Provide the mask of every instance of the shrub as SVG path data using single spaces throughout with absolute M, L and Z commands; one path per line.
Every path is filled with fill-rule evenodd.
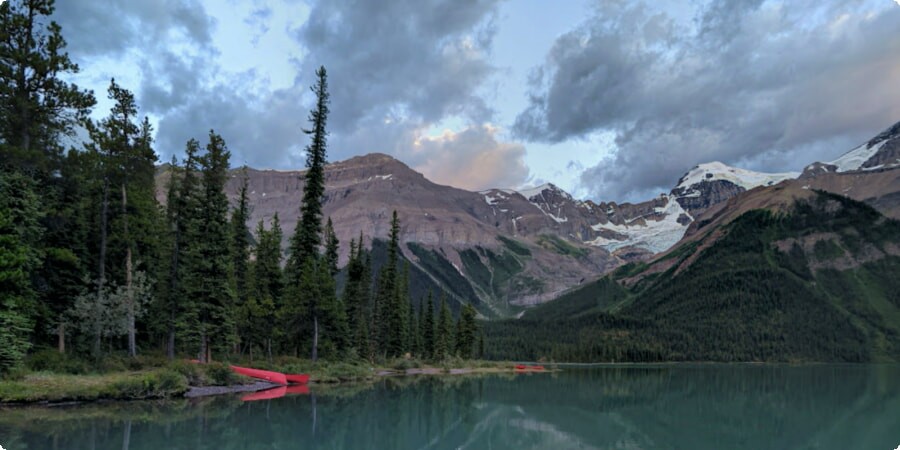
M 121 379 L 111 384 L 110 389 L 109 396 L 114 398 L 129 399 L 159 397 L 165 397 L 182 393 L 188 389 L 188 383 L 184 376 L 174 370 L 166 369 L 162 369 L 156 371 L 144 373 L 137 376 L 129 376 Z
M 36 352 L 29 356 L 26 360 L 26 367 L 33 371 L 40 371 L 64 374 L 85 374 L 92 371 L 90 364 L 83 360 L 72 356 L 68 354 L 62 354 L 54 349 L 44 349 Z
M 218 386 L 225 386 L 237 383 L 240 379 L 238 377 L 227 364 L 212 362 L 204 366 L 208 380 L 209 380 L 210 384 Z
M 179 374 L 184 377 L 190 386 L 205 386 L 209 384 L 206 373 L 199 364 L 186 361 L 175 361 L 169 365 L 169 369 Z

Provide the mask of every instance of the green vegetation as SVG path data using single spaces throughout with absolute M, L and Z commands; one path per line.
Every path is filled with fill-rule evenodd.
M 900 223 L 886 219 L 866 205 L 838 196 L 819 192 L 810 201 L 798 202 L 790 214 L 776 214 L 761 209 L 747 212 L 724 228 L 724 235 L 702 251 L 698 243 L 689 243 L 650 265 L 635 264 L 622 267 L 612 275 L 571 292 L 554 301 L 527 312 L 522 320 L 487 323 L 487 356 L 494 358 L 581 361 L 896 361 L 900 360 L 900 314 L 897 276 L 900 258 L 890 255 L 889 247 L 900 243 Z M 842 254 L 858 262 L 848 267 L 821 267 L 813 271 L 810 261 L 829 261 Z M 828 244 L 816 244 L 808 255 L 799 244 L 786 245 L 806 238 L 819 239 L 833 235 Z M 655 264 L 676 257 L 679 262 L 667 270 L 645 275 Z M 628 289 L 618 281 L 633 277 L 644 278 Z M 691 264 L 676 271 L 689 256 L 697 257 Z M 877 251 L 881 256 L 873 261 L 867 260 Z
M 41 373 L 32 373 L 17 381 L 0 381 L 0 402 L 16 403 L 46 401 L 52 402 L 69 401 L 84 401 L 106 399 L 138 399 L 171 397 L 185 393 L 188 387 L 186 378 L 177 372 L 165 369 L 159 369 L 151 371 L 117 373 L 106 375 L 72 375 Z
M 527 257 L 531 256 L 531 252 L 525 245 L 518 241 L 498 234 L 497 238 L 511 251 L 517 255 Z
M 582 258 L 588 255 L 589 251 L 587 249 L 575 247 L 575 246 L 558 236 L 545 234 L 539 236 L 537 243 L 542 247 L 564 256 L 569 256 L 577 258 Z
M 406 244 L 408 249 L 419 259 L 419 264 L 429 273 L 434 275 L 440 283 L 442 288 L 446 289 L 453 293 L 458 298 L 467 299 L 471 304 L 478 298 L 467 279 L 460 274 L 452 264 L 445 256 L 434 250 L 429 250 L 416 243 L 410 242 Z
M 54 376 L 87 376 L 83 393 L 74 381 L 72 398 L 127 398 L 167 395 L 188 384 L 231 384 L 237 380 L 226 364 L 206 364 L 202 370 L 177 360 L 271 362 L 284 355 L 334 361 L 322 374 L 326 378 L 353 371 L 358 360 L 370 365 L 408 355 L 425 360 L 434 355 L 435 335 L 445 346 L 438 359 L 474 354 L 475 311 L 460 304 L 478 301 L 471 287 L 440 254 L 419 252 L 443 277 L 437 284 L 403 259 L 399 240 L 400 218 L 393 212 L 390 241 L 373 243 L 383 252 L 365 248 L 363 237 L 350 242 L 351 260 L 343 274 L 338 266 L 340 244 L 332 220 L 323 216 L 329 108 L 327 73 L 323 67 L 316 71 L 315 104 L 308 117 L 309 140 L 297 228 L 284 254 L 279 217 L 258 224 L 253 234 L 247 225 L 251 210 L 246 172 L 241 176 L 236 205 L 230 206 L 224 189 L 232 176 L 228 146 L 221 135 L 210 129 L 205 146 L 193 138 L 186 142 L 183 160 L 175 157 L 160 175 L 167 176 L 164 205 L 157 201 L 156 166 L 152 127 L 130 91 L 112 79 L 107 92 L 112 108 L 102 121 L 89 119 L 94 95 L 63 81 L 79 70 L 67 57 L 61 29 L 47 17 L 53 13 L 53 0 L 21 0 L 0 7 L 0 99 L 0 234 L 0 376 L 31 387 L 47 384 L 50 397 L 61 398 Z M 434 321 L 435 311 L 415 312 L 427 292 L 442 292 L 446 287 L 456 294 L 441 321 Z M 62 151 L 75 134 L 86 138 L 80 148 Z M 147 367 L 147 353 L 166 355 Z M 344 290 L 339 296 L 336 279 L 343 276 Z M 425 345 L 425 332 L 432 335 L 431 346 Z

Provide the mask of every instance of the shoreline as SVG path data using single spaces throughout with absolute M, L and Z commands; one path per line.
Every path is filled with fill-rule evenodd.
M 0 407 L 47 406 L 67 406 L 112 401 L 193 399 L 221 395 L 258 392 L 280 387 L 277 383 L 242 378 L 245 382 L 238 382 L 226 385 L 191 385 L 186 383 L 168 388 L 161 387 L 149 388 L 143 383 L 148 377 L 156 375 L 158 371 L 140 371 L 105 374 L 72 375 L 45 373 L 32 373 L 17 381 L 0 381 Z M 532 370 L 517 370 L 506 362 L 487 367 L 423 367 L 402 369 L 381 367 L 368 367 L 365 375 L 356 374 L 345 376 L 329 374 L 313 374 L 308 385 L 329 386 L 373 382 L 380 379 L 425 376 L 457 376 L 491 374 L 523 374 L 556 372 L 558 369 Z M 139 390 L 132 387 L 139 386 Z

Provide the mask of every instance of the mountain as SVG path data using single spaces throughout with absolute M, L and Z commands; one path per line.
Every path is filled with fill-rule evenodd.
M 672 193 L 678 199 L 707 199 L 708 204 L 681 206 L 694 216 L 677 245 L 648 261 L 628 263 L 600 279 L 573 289 L 557 299 L 526 311 L 520 320 L 487 324 L 492 357 L 531 360 L 541 358 L 588 361 L 661 361 L 684 360 L 746 361 L 900 361 L 900 224 L 897 220 L 900 186 L 900 161 L 896 152 L 900 141 L 900 125 L 896 125 L 832 162 L 811 164 L 800 174 L 759 174 L 716 164 L 698 166 L 682 178 Z
M 486 317 L 517 315 L 528 305 L 546 301 L 595 274 L 608 271 L 632 259 L 644 257 L 646 252 L 621 256 L 562 237 L 558 223 L 518 192 L 499 190 L 496 194 L 472 192 L 433 183 L 398 160 L 382 154 L 369 154 L 330 164 L 325 171 L 326 191 L 323 205 L 324 215 L 332 218 L 341 246 L 341 264 L 346 262 L 350 241 L 362 234 L 368 244 L 387 237 L 392 211 L 396 210 L 401 223 L 401 246 L 404 257 L 414 265 L 413 282 L 448 291 L 456 301 L 475 304 Z M 303 186 L 304 171 L 282 171 L 246 169 L 252 211 L 250 227 L 278 213 L 286 236 L 291 236 L 296 226 Z M 229 198 L 235 202 L 244 172 L 235 169 L 226 187 Z M 163 166 L 157 174 L 158 198 L 165 201 L 164 189 L 172 172 Z M 492 203 L 491 194 L 504 203 L 504 208 Z
M 739 194 L 734 205 L 753 204 L 741 213 L 723 215 L 651 263 L 630 263 L 601 279 L 575 289 L 560 298 L 527 311 L 520 320 L 494 322 L 486 325 L 491 357 L 532 360 L 543 358 L 571 361 L 785 361 L 900 362 L 900 246 L 900 222 L 887 218 L 866 204 L 839 195 L 788 185 L 777 185 Z
M 800 187 L 838 193 L 868 203 L 891 218 L 900 215 L 900 122 L 832 163 L 812 163 L 801 173 L 765 174 L 712 162 L 696 166 L 679 179 L 670 192 L 640 203 L 597 202 L 577 199 L 551 183 L 525 190 L 495 189 L 473 192 L 433 183 L 398 160 L 384 154 L 370 154 L 327 165 L 324 213 L 333 219 L 341 245 L 341 264 L 346 261 L 349 241 L 362 233 L 368 244 L 387 237 L 390 213 L 396 209 L 400 218 L 403 256 L 413 264 L 413 283 L 423 292 L 429 289 L 447 290 L 456 301 L 475 304 L 486 317 L 516 316 L 529 307 L 557 297 L 580 284 L 630 262 L 645 261 L 669 250 L 723 213 L 737 210 L 732 201 L 742 193 L 783 183 L 800 183 Z M 246 169 L 252 211 L 250 227 L 278 213 L 287 237 L 291 235 L 296 225 L 305 172 Z M 235 169 L 225 190 L 234 203 L 244 173 Z M 164 187 L 171 172 L 163 165 L 157 173 L 158 199 L 165 201 Z

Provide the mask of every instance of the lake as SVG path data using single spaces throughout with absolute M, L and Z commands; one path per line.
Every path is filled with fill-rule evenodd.
M 680 365 L 610 366 L 567 368 L 559 373 L 389 378 L 368 385 L 311 386 L 309 390 L 270 400 L 241 401 L 247 395 L 231 395 L 190 400 L 118 402 L 74 406 L 5 408 L 0 411 L 0 444 L 7 450 L 30 449 L 278 449 L 308 448 L 439 449 L 572 449 L 895 449 L 900 443 L 900 366 L 846 365 L 783 366 L 771 365 Z

